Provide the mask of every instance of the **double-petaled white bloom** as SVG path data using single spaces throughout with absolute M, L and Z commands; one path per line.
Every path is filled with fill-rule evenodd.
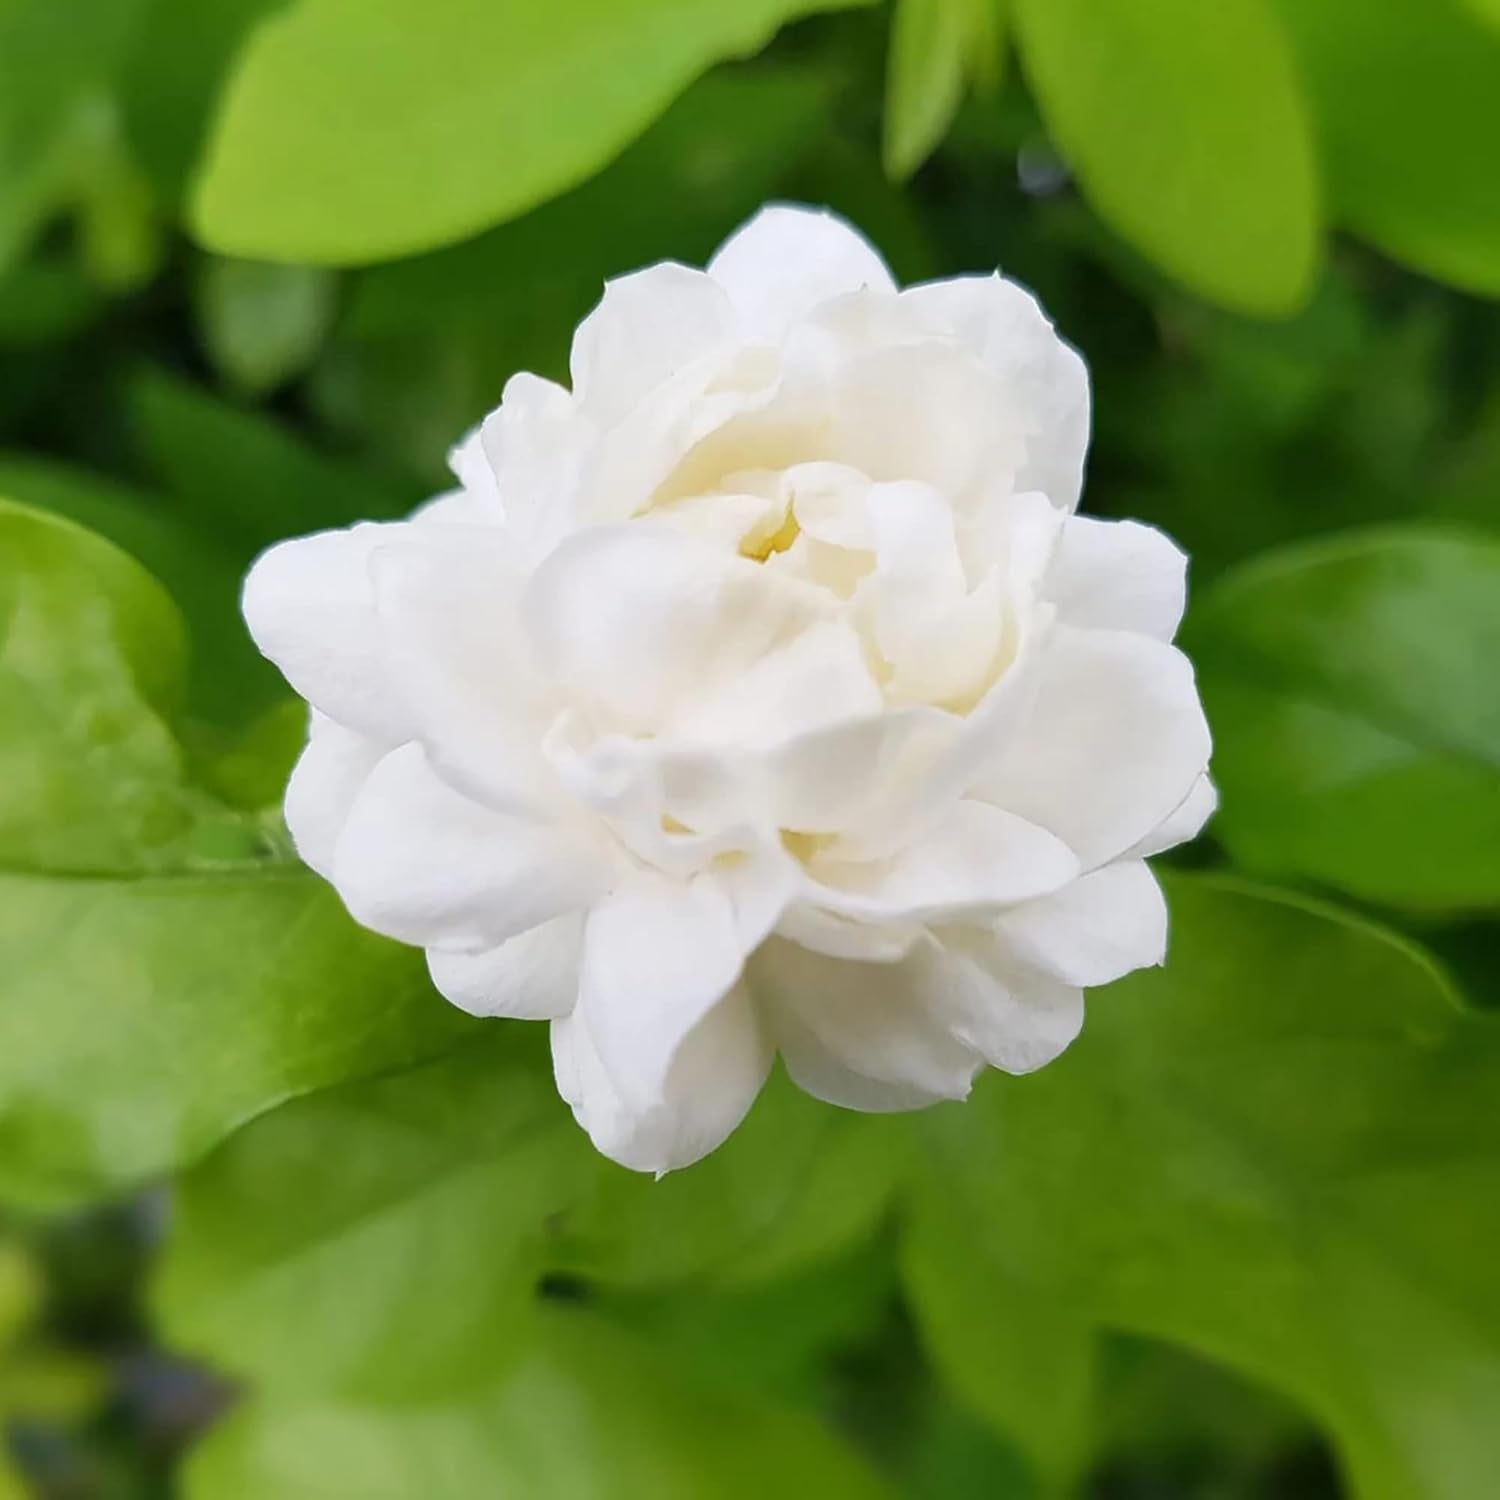
M 366 524 L 283 543 L 257 562 L 243 602 L 255 640 L 313 707 L 310 741 L 287 790 L 286 817 L 299 851 L 368 927 L 426 949 L 436 987 L 474 1014 L 549 1019 L 558 1087 L 600 1150 L 631 1167 L 663 1171 L 708 1153 L 742 1120 L 778 1052 L 801 1087 L 840 1106 L 890 1111 L 963 1096 L 984 1064 L 1020 1073 L 1053 1059 L 1080 1030 L 1083 992 L 1164 957 L 1166 910 L 1144 857 L 1193 835 L 1211 809 L 1210 742 L 1188 661 L 1169 644 L 1184 605 L 1184 555 L 1155 529 L 1076 516 L 1088 427 L 1087 372 L 1024 290 L 994 275 L 898 289 L 872 247 L 833 216 L 773 206 L 732 237 L 703 272 L 666 262 L 611 283 L 572 344 L 572 391 L 523 373 L 452 460 L 462 486 L 400 524 Z

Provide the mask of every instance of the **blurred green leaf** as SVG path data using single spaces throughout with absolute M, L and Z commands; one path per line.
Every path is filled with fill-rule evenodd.
M 323 268 L 280 265 L 214 257 L 203 263 L 197 286 L 197 302 L 202 335 L 211 358 L 231 385 L 250 395 L 263 395 L 305 370 L 317 354 L 332 322 L 337 298 L 337 279 Z
M 126 555 L 69 522 L 0 501 L 0 868 L 79 873 L 133 870 L 178 862 L 206 807 L 185 780 L 182 754 L 165 718 L 176 707 L 185 647 L 180 621 L 159 586 Z
M 143 0 L 148 9 L 119 75 L 120 91 L 128 138 L 164 202 L 176 206 L 185 188 L 234 57 L 257 22 L 285 6 L 285 0 Z
M 1017 0 L 1016 24 L 1026 68 L 1050 131 L 1100 214 L 1129 241 L 1196 293 L 1255 314 L 1283 314 L 1298 306 L 1310 290 L 1318 257 L 1320 223 L 1313 145 L 1291 56 L 1266 0 L 1224 0 L 1211 7 L 1189 0 Z
M 32 1258 L 17 1240 L 9 1236 L 0 1236 L 0 1373 L 4 1370 L 10 1349 L 29 1327 L 40 1309 L 43 1292 L 41 1276 Z
M 375 1402 L 439 1399 L 495 1380 L 525 1342 L 533 1290 L 543 1267 L 549 1225 L 576 1196 L 591 1153 L 555 1092 L 539 1028 L 493 1025 L 450 1059 L 394 1077 L 323 1092 L 278 1110 L 231 1139 L 181 1184 L 177 1225 L 156 1289 L 155 1306 L 174 1345 L 285 1394 L 319 1389 Z
M 1091 1459 L 1097 1334 L 1086 1312 L 1069 1300 L 1049 1295 L 1029 1278 L 1017 1278 L 985 1240 L 976 1236 L 964 1200 L 951 1194 L 945 1177 L 919 1177 L 909 1198 L 901 1248 L 902 1280 L 926 1350 L 945 1381 L 971 1411 L 984 1418 L 1028 1460 L 1045 1494 L 1067 1495 Z
M 1224 799 L 1214 830 L 1247 869 L 1336 886 L 1371 902 L 1428 910 L 1500 906 L 1500 703 L 1493 688 L 1500 651 L 1500 541 L 1413 528 L 1349 535 L 1264 555 L 1227 576 L 1194 605 L 1189 634 L 1217 744 L 1214 768 Z
M 152 477 L 206 526 L 233 544 L 247 563 L 254 552 L 284 537 L 367 519 L 388 519 L 409 511 L 423 496 L 420 490 L 315 451 L 270 418 L 220 402 L 205 391 L 162 370 L 144 369 L 126 386 L 125 399 L 141 460 Z
M 1002 28 L 1006 0 L 896 0 L 889 45 L 882 158 L 888 175 L 905 179 L 921 165 L 947 134 L 969 79 L 981 75 L 990 86 L 996 82 L 1004 47 Z
M 1331 1430 L 1360 1500 L 1474 1500 L 1500 1465 L 1500 1435 L 1489 1418 L 1500 1398 L 1500 1302 L 1491 1267 L 1500 1226 L 1500 1129 L 1491 1103 L 1500 1084 L 1500 1023 L 1460 1009 L 1423 956 L 1374 928 L 1217 880 L 1177 876 L 1170 883 L 1174 941 L 1166 969 L 1132 976 L 1096 999 L 1085 1034 L 1064 1059 L 1028 1079 L 987 1079 L 965 1106 L 942 1106 L 924 1116 L 932 1191 L 948 1196 L 967 1225 L 973 1251 L 1011 1280 L 1100 1323 L 1185 1343 L 1287 1393 Z
M 1466 12 L 1456 0 L 1381 0 L 1279 0 L 1280 11 L 1296 48 L 1319 124 L 1331 208 L 1335 215 L 1390 254 L 1440 278 L 1487 295 L 1500 294 L 1500 189 L 1495 168 L 1494 142 L 1500 134 L 1500 31 Z
M 51 1207 L 98 1195 L 194 1160 L 242 1122 L 289 1097 L 433 1055 L 456 1042 L 472 1025 L 431 991 L 420 956 L 357 929 L 324 882 L 299 870 L 269 868 L 244 872 L 113 879 L 54 878 L 16 873 L 0 874 L 0 971 L 7 977 L 0 1012 L 0 1193 L 12 1201 Z
M 808 1415 L 709 1384 L 602 1320 L 576 1310 L 547 1310 L 537 1337 L 511 1374 L 489 1385 L 453 1392 L 445 1400 L 382 1406 L 333 1401 L 303 1404 L 267 1397 L 232 1418 L 204 1444 L 189 1462 L 185 1494 L 194 1500 L 412 1500 L 473 1500 L 480 1495 L 537 1500 L 759 1500 L 769 1495 L 837 1497 L 841 1500 L 890 1500 L 890 1493 L 856 1457 Z
M 93 472 L 26 455 L 0 453 L 0 492 L 28 505 L 56 513 L 91 529 L 130 554 L 164 586 L 183 613 L 193 641 L 188 670 L 186 708 L 220 722 L 238 723 L 284 692 L 283 681 L 255 649 L 238 610 L 239 586 L 252 549 L 226 541 L 214 528 L 211 516 L 193 516 L 167 496 L 139 490 Z
M 716 60 L 757 52 L 793 16 L 861 0 L 638 0 L 627 8 L 612 0 L 559 0 L 540 8 L 526 0 L 302 0 L 256 30 L 231 79 L 194 203 L 195 228 L 209 248 L 230 254 L 321 263 L 366 263 L 461 239 L 579 183 L 640 133 L 687 84 Z

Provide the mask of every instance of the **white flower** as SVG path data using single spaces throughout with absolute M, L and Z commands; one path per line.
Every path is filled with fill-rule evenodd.
M 322 533 L 273 547 L 250 573 L 243 607 L 258 644 L 313 707 L 311 738 L 288 787 L 285 815 L 300 853 L 368 927 L 426 949 L 436 987 L 471 1013 L 550 1020 L 558 1087 L 601 1151 L 633 1168 L 665 1171 L 712 1151 L 744 1116 L 779 1051 L 793 1079 L 818 1098 L 862 1110 L 894 1110 L 964 1096 L 982 1065 L 1023 1073 L 1053 1059 L 1080 1030 L 1083 992 L 1164 957 L 1166 910 L 1144 857 L 1193 835 L 1211 810 L 1210 741 L 1187 660 L 1169 644 L 1184 605 L 1184 555 L 1155 529 L 1076 517 L 1088 427 L 1087 372 L 1024 290 L 995 275 L 897 289 L 881 259 L 849 226 L 826 214 L 772 206 L 732 237 L 703 272 L 666 262 L 613 282 L 573 339 L 572 391 L 524 373 L 452 458 L 462 486 L 403 522 Z

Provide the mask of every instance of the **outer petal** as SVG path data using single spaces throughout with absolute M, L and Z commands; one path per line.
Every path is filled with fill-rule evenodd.
M 956 1037 L 975 1049 L 992 1066 L 1015 1075 L 1036 1070 L 1055 1059 L 1079 1035 L 1085 1007 L 1081 989 L 1016 961 L 999 935 L 970 929 L 948 929 L 940 934 L 944 947 L 944 984 L 930 994 L 934 1011 L 945 1019 Z
M 558 1089 L 599 1151 L 630 1169 L 660 1173 L 690 1165 L 716 1148 L 740 1124 L 768 1075 L 773 1055 L 747 992 L 739 985 L 712 1006 L 677 1047 L 656 1097 L 643 1106 L 625 1099 L 602 1063 L 581 1009 L 552 1024 L 552 1048 Z
M 772 205 L 765 208 L 727 240 L 709 263 L 708 274 L 729 292 L 744 327 L 759 338 L 778 339 L 789 324 L 820 303 L 861 288 L 894 293 L 896 285 L 879 254 L 851 225 L 829 212 L 787 205 Z
M 475 426 L 448 454 L 449 467 L 459 480 L 474 520 L 487 518 L 495 525 L 504 520 L 497 480 L 483 445 L 482 426 Z M 431 505 L 426 512 L 431 514 Z
M 1217 809 L 1219 799 L 1217 789 L 1206 774 L 1199 777 L 1182 803 L 1155 829 L 1127 852 L 1129 857 L 1145 858 L 1195 838 Z
M 586 925 L 578 1008 L 593 1046 L 619 1097 L 635 1111 L 647 1111 L 660 1101 L 677 1052 L 693 1029 L 738 982 L 746 953 L 779 912 L 755 910 L 747 934 L 732 891 L 711 875 L 680 882 L 644 871 L 625 883 L 591 911 Z
M 311 716 L 308 742 L 292 772 L 285 795 L 284 816 L 300 859 L 326 879 L 332 880 L 335 849 L 357 795 L 386 752 L 386 747 L 333 721 L 313 709 Z
M 281 671 L 296 692 L 329 717 L 391 745 L 407 737 L 407 718 L 383 659 L 368 564 L 375 548 L 409 529 L 407 523 L 381 524 L 362 523 L 346 530 L 327 531 L 280 543 L 259 556 L 245 581 L 241 608 L 258 647 Z
M 950 980 L 939 948 L 927 938 L 896 963 L 867 963 L 829 958 L 778 938 L 767 942 L 751 961 L 751 983 L 794 1082 L 816 1097 L 857 1110 L 913 1109 L 943 1099 L 965 1098 L 981 1061 L 973 1049 L 956 1039 L 934 1010 L 934 997 Z
M 1186 554 L 1158 529 L 1132 521 L 1108 521 L 1073 515 L 1064 526 L 1046 583 L 1045 597 L 1056 604 L 1062 623 L 1079 627 L 1133 631 L 1170 642 L 1179 624 L 1186 602 Z
M 524 656 L 518 605 L 522 585 L 513 547 L 503 530 L 455 524 L 408 529 L 373 549 L 370 565 L 385 662 L 411 717 L 413 735 L 422 739 L 432 762 L 462 790 L 503 811 L 535 815 L 555 808 L 560 792 L 539 750 L 537 732 L 539 687 Z
M 421 945 L 473 950 L 496 945 L 559 914 L 584 906 L 597 896 L 608 874 L 598 853 L 549 825 L 497 813 L 460 795 L 437 776 L 419 745 L 410 743 L 384 757 L 356 798 L 334 856 L 334 881 L 350 912 L 364 925 L 399 940 Z
M 1051 895 L 1015 908 L 1000 919 L 996 932 L 1015 957 L 1074 986 L 1105 985 L 1136 969 L 1164 962 L 1168 921 L 1166 904 L 1156 879 L 1142 860 L 1124 860 L 1096 870 Z
M 600 303 L 577 328 L 570 359 L 574 396 L 581 409 L 602 426 L 614 425 L 636 407 L 646 395 L 696 362 L 725 349 L 736 329 L 735 313 L 725 289 L 707 274 L 667 261 L 609 282 Z
M 1051 631 L 1041 665 L 1036 699 L 1008 750 L 985 776 L 982 795 L 1061 836 L 1088 868 L 1113 860 L 1160 824 L 1179 804 L 1207 765 L 1212 745 L 1188 660 L 1174 648 L 1143 636 L 1121 632 L 1079 630 L 1061 626 Z
M 583 924 L 581 914 L 571 913 L 548 920 L 488 950 L 472 951 L 430 950 L 426 956 L 435 986 L 452 1004 L 473 1015 L 484 1017 L 501 1016 L 522 1019 L 555 1019 L 571 1013 L 577 998 Z
M 1015 478 L 1016 490 L 1041 490 L 1058 507 L 1071 512 L 1080 496 L 1089 430 L 1089 393 L 1087 369 L 1077 352 L 1059 338 L 1035 299 L 1018 285 L 997 275 L 960 277 L 911 287 L 899 299 L 926 327 L 948 331 L 975 352 L 1001 383 L 1006 408 L 1020 420 L 1026 437 L 1025 458 Z

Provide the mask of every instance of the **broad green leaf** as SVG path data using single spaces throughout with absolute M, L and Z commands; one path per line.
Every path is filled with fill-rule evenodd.
M 1050 1295 L 1028 1278 L 1018 1278 L 972 1230 L 963 1201 L 950 1195 L 945 1178 L 917 1180 L 908 1203 L 901 1245 L 902 1273 L 907 1296 L 930 1359 L 953 1392 L 1027 1458 L 1045 1494 L 1067 1494 L 1091 1459 L 1091 1423 L 1099 1339 L 1087 1314 L 1068 1300 Z
M 1294 45 L 1319 125 L 1331 213 L 1390 254 L 1427 273 L 1484 295 L 1500 295 L 1500 192 L 1495 173 L 1494 143 L 1500 132 L 1500 28 L 1466 12 L 1459 0 L 1279 0 L 1279 9 Z
M 1282 314 L 1297 308 L 1310 290 L 1318 256 L 1320 223 L 1313 147 L 1292 58 L 1267 0 L 1050 0 L 1016 0 L 1016 26 L 1027 72 L 1048 127 L 1094 207 L 1124 238 L 1196 293 L 1251 314 Z
M 106 538 L 141 563 L 166 589 L 183 613 L 192 640 L 185 703 L 188 710 L 219 722 L 238 723 L 285 691 L 280 675 L 255 651 L 238 608 L 240 583 L 254 549 L 223 540 L 209 516 L 195 517 L 166 495 L 131 487 L 96 473 L 28 455 L 0 453 L 0 494 L 71 519 Z
M 906 178 L 921 165 L 946 135 L 970 78 L 981 74 L 993 84 L 1004 49 L 1001 32 L 1002 0 L 897 0 L 893 16 L 887 70 L 883 149 L 884 168 L 891 177 Z
M 320 263 L 361 263 L 408 254 L 463 238 L 565 190 L 597 170 L 650 123 L 696 76 L 721 59 L 755 53 L 789 19 L 812 11 L 837 8 L 851 0 L 556 0 L 542 7 L 529 0 L 299 0 L 256 30 L 231 79 L 193 205 L 193 224 L 206 245 L 222 253 Z
M 474 1500 L 764 1500 L 767 1495 L 836 1497 L 840 1500 L 891 1500 L 890 1493 L 855 1456 L 810 1416 L 705 1381 L 595 1316 L 575 1310 L 548 1309 L 535 1340 L 512 1372 L 491 1384 L 453 1392 L 444 1400 L 381 1406 L 332 1400 L 303 1403 L 269 1394 L 227 1420 L 189 1460 L 184 1493 L 191 1500 Z
M 493 1023 L 449 1059 L 390 1078 L 327 1090 L 273 1112 L 227 1142 L 181 1183 L 176 1226 L 155 1292 L 156 1310 L 174 1346 L 276 1390 L 335 1390 L 358 1400 L 431 1400 L 493 1381 L 524 1340 L 535 1286 L 547 1259 L 547 1241 L 593 1167 L 592 1152 L 557 1095 L 545 1055 L 543 1027 Z
M 1500 1298 L 1492 1260 L 1500 1229 L 1500 1018 L 1462 1010 L 1422 955 L 1374 928 L 1222 881 L 1179 876 L 1169 882 L 1174 934 L 1166 969 L 1134 976 L 1094 998 L 1084 1036 L 1062 1060 L 1028 1079 L 987 1079 L 965 1106 L 943 1106 L 922 1118 L 930 1148 L 928 1187 L 950 1198 L 982 1263 L 1101 1324 L 1187 1344 L 1293 1397 L 1331 1431 L 1359 1500 L 1473 1500 L 1500 1470 Z
M 326 884 L 300 870 L 268 868 L 237 873 L 108 879 L 55 878 L 9 872 L 0 879 L 0 1198 L 43 1206 L 78 1201 L 194 1160 L 243 1121 L 292 1096 L 430 1056 L 461 1040 L 475 1026 L 435 996 L 419 956 L 355 928 Z
M 1426 910 L 1500 906 L 1500 698 L 1494 690 L 1500 651 L 1500 540 L 1410 527 L 1353 534 L 1266 555 L 1227 575 L 1193 606 L 1189 638 L 1216 738 L 1215 770 L 1224 798 L 1214 829 L 1242 864 L 1257 871 L 1340 887 L 1368 901 Z
M 202 336 L 214 363 L 230 383 L 249 395 L 262 395 L 304 371 L 316 356 L 332 322 L 338 287 L 333 273 L 318 267 L 290 266 L 215 257 L 204 263 L 196 290 Z
M 178 700 L 185 647 L 179 618 L 161 589 L 136 563 L 100 538 L 55 517 L 0 501 L 0 868 L 95 873 L 177 864 L 206 807 L 185 780 L 181 750 L 166 721 Z
M 542 1271 L 558 1271 L 621 1287 L 740 1288 L 826 1263 L 868 1233 L 885 1206 L 902 1160 L 888 1130 L 826 1110 L 779 1080 L 728 1144 L 705 1161 L 658 1182 L 616 1166 L 596 1153 L 556 1094 L 541 1026 L 492 1022 L 452 1055 L 389 1078 L 350 1084 L 277 1109 L 227 1142 L 182 1181 L 179 1225 L 158 1285 L 157 1306 L 176 1345 L 276 1386 L 338 1388 L 365 1398 L 404 1399 L 490 1377 L 508 1354 Z

